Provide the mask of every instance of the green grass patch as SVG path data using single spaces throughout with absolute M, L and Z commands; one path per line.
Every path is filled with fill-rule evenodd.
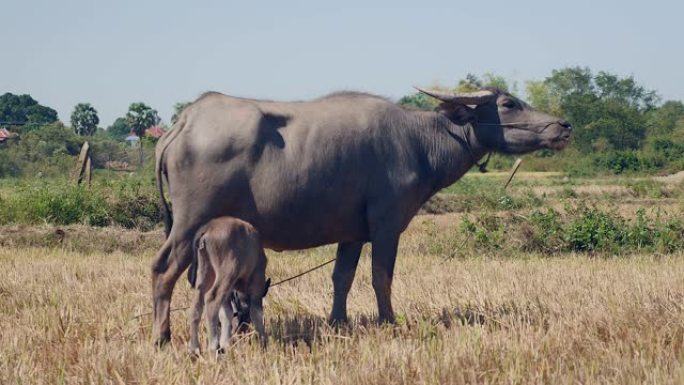
M 154 186 L 151 181 L 136 177 L 118 180 L 102 180 L 89 187 L 76 185 L 72 182 L 64 180 L 47 180 L 17 181 L 10 186 L 6 184 L 0 185 L 0 224 L 10 224 L 14 223 L 33 224 L 47 223 L 60 225 L 81 224 L 96 226 L 118 225 L 127 228 L 137 228 L 143 230 L 148 230 L 155 226 L 161 219 Z

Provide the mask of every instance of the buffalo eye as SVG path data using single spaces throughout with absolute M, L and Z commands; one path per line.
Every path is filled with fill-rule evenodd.
M 516 108 L 516 106 L 517 106 L 515 102 L 509 99 L 507 100 L 505 100 L 501 105 L 506 108 L 511 109 Z

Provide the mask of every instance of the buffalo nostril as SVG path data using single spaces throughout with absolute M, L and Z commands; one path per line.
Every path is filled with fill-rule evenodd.
M 563 127 L 569 129 L 567 130 L 572 130 L 572 126 L 568 121 L 562 120 L 558 123 Z

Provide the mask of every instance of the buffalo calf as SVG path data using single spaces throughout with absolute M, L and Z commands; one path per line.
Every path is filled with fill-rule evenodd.
M 197 269 L 191 281 L 197 290 L 191 310 L 191 334 L 189 346 L 190 353 L 200 354 L 198 330 L 203 311 L 205 306 L 208 331 L 209 349 L 218 353 L 222 352 L 229 344 L 232 332 L 233 310 L 231 306 L 231 294 L 236 290 L 248 302 L 250 317 L 264 347 L 268 343 L 264 328 L 262 300 L 269 286 L 264 275 L 267 262 L 258 232 L 247 222 L 231 217 L 220 217 L 209 222 L 199 230 L 195 238 L 195 259 L 191 270 Z

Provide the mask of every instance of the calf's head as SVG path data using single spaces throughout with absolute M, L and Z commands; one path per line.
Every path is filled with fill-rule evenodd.
M 454 122 L 460 125 L 471 123 L 474 129 L 478 142 L 489 150 L 510 154 L 525 153 L 546 148 L 558 150 L 562 149 L 568 144 L 572 127 L 568 122 L 560 118 L 535 110 L 525 102 L 506 92 L 491 88 L 473 92 L 455 94 L 417 88 L 418 90 L 441 101 L 438 111 L 445 114 Z

